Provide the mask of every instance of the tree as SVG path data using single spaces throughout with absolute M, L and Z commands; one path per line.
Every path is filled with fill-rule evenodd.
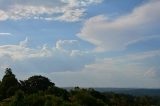
M 14 95 L 15 92 L 19 89 L 19 85 L 18 81 L 15 77 L 15 76 L 12 72 L 11 68 L 6 68 L 4 78 L 3 76 L 2 81 L 0 87 L 0 94 L 3 98 L 8 97 Z
M 68 100 L 69 98 L 68 99 L 69 95 L 69 93 L 68 93 L 66 89 L 65 91 L 65 89 L 54 86 L 52 86 L 48 87 L 48 89 L 46 91 L 47 94 L 52 94 L 59 97 L 63 98 L 64 100 Z
M 49 86 L 54 86 L 54 83 L 50 82 L 51 81 L 47 78 L 43 76 L 38 75 L 40 76 L 34 75 L 36 76 L 33 76 L 29 78 L 28 79 L 28 80 L 23 81 L 19 81 L 21 82 L 21 86 L 22 90 L 27 91 L 29 93 L 33 93 L 34 92 L 47 90 Z
M 140 96 L 142 97 L 138 97 L 137 96 L 136 101 L 137 106 L 151 106 L 151 98 L 147 96 Z
M 14 97 L 12 101 L 10 102 L 9 106 L 26 106 L 24 100 L 24 92 L 20 90 L 16 92 Z
M 102 99 L 100 99 L 94 96 L 98 96 L 97 95 L 93 90 L 89 89 L 81 89 L 78 87 L 77 87 L 73 90 L 71 90 L 71 94 L 70 101 L 74 103 L 80 104 L 82 106 L 104 106 L 105 104 Z

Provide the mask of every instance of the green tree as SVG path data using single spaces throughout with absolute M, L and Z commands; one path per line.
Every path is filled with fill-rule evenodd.
M 71 90 L 71 94 L 70 101 L 74 103 L 79 104 L 83 106 L 105 106 L 105 104 L 102 99 L 99 99 L 95 97 L 95 95 L 98 96 L 100 96 L 92 90 L 90 89 L 81 89 L 77 87 L 73 90 Z
M 54 86 L 54 83 L 50 82 L 51 81 L 47 78 L 43 76 L 39 76 L 41 75 L 37 76 L 33 76 L 29 78 L 28 79 L 28 80 L 23 81 L 19 81 L 21 82 L 21 86 L 22 90 L 27 91 L 29 93 L 31 93 L 41 91 L 47 90 L 49 86 Z
M 24 92 L 20 90 L 16 92 L 14 98 L 10 104 L 10 106 L 26 106 L 24 100 Z
M 140 96 L 142 97 L 138 97 L 137 96 L 136 101 L 137 106 L 151 106 L 151 98 L 147 96 Z
M 14 94 L 19 88 L 19 83 L 17 79 L 16 79 L 14 74 L 12 72 L 11 68 L 6 68 L 4 78 L 3 76 L 2 81 L 0 87 L 0 94 L 2 97 L 3 98 L 4 98 L 14 95 Z
M 69 98 L 69 92 L 68 94 L 67 90 L 54 86 L 52 86 L 48 87 L 48 89 L 46 91 L 47 94 L 50 94 L 60 97 L 65 100 L 69 100 L 68 96 Z

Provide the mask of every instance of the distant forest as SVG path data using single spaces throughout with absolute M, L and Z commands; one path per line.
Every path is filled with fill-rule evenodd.
M 13 74 L 11 69 L 6 67 L 5 74 L 0 82 L 0 106 L 160 106 L 160 97 L 158 96 L 135 96 L 124 94 L 119 94 L 112 92 L 99 92 L 91 88 L 85 88 L 87 89 L 76 87 L 70 90 L 63 89 L 58 87 L 46 77 L 40 75 L 36 75 L 32 76 L 25 80 L 17 80 L 16 76 Z

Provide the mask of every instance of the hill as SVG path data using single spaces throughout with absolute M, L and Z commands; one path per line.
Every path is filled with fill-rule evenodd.
M 113 92 L 121 94 L 127 94 L 135 96 L 160 96 L 160 89 L 154 89 L 140 88 L 93 88 L 96 90 L 100 92 Z

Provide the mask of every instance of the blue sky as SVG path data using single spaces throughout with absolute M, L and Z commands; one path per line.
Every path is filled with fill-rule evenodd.
M 31 75 L 40 74 L 49 77 L 58 86 L 66 87 L 69 86 L 94 87 L 123 87 L 146 88 L 160 88 L 160 65 L 159 67 L 160 59 L 160 24 L 159 26 L 160 16 L 159 11 L 160 0 L 120 0 L 122 1 L 114 0 L 44 0 L 27 0 L 22 1 L 16 0 L 0 0 L 0 77 L 3 77 L 5 68 L 10 67 L 19 79 L 25 79 Z

